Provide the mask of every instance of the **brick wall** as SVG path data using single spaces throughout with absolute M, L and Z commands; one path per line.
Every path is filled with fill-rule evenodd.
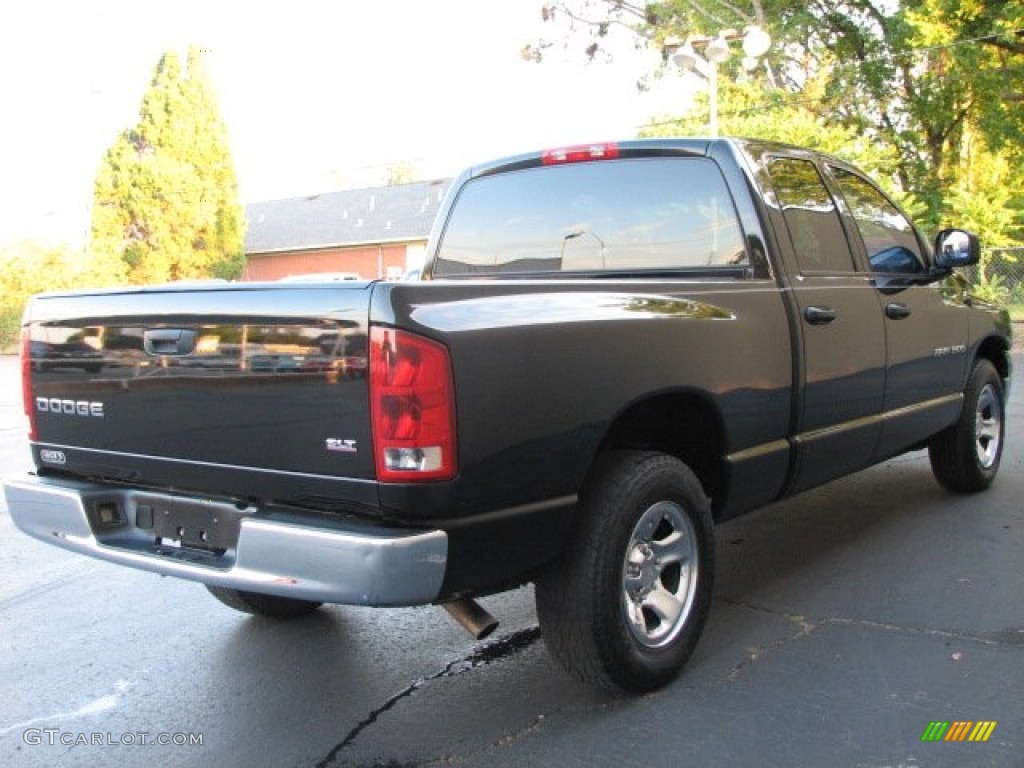
M 407 245 L 403 243 L 377 246 L 364 246 L 248 255 L 242 279 L 248 281 L 270 281 L 297 274 L 328 272 L 355 272 L 365 279 L 386 278 L 390 266 L 404 273 L 407 267 Z

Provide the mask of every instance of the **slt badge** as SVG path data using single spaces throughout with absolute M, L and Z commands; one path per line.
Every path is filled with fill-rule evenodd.
M 352 453 L 358 453 L 357 441 L 353 439 L 326 438 L 326 449 L 331 452 Z

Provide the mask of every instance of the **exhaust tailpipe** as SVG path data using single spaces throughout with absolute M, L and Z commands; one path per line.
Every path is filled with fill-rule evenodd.
M 450 616 L 472 635 L 476 640 L 481 640 L 489 636 L 497 627 L 500 623 L 490 613 L 474 600 L 470 598 L 461 598 L 440 604 L 448 612 Z

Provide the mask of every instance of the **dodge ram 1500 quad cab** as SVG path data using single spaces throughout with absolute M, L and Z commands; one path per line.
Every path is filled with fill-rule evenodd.
M 168 285 L 42 295 L 31 300 L 23 321 L 24 399 L 36 472 L 4 483 L 11 516 L 20 529 L 49 543 L 123 565 L 203 582 L 218 599 L 243 611 L 293 617 L 328 603 L 392 606 L 439 603 L 481 636 L 494 624 L 473 598 L 535 582 L 538 618 L 548 648 L 577 678 L 637 692 L 662 686 L 677 674 L 695 647 L 712 600 L 714 524 L 914 449 L 927 448 L 936 479 L 953 492 L 983 491 L 997 475 L 1004 438 L 1010 335 L 1007 314 L 973 300 L 954 268 L 978 262 L 979 241 L 962 229 L 941 230 L 931 246 L 876 184 L 839 159 L 792 147 L 737 139 L 662 139 L 568 147 L 472 167 L 453 183 L 431 234 L 422 281 L 345 281 Z M 48 349 L 66 350 L 54 366 Z

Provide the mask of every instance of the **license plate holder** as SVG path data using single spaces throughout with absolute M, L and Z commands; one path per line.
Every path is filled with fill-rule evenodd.
M 237 544 L 242 516 L 240 512 L 219 505 L 213 506 L 199 502 L 181 501 L 165 502 L 153 505 L 152 518 L 154 534 L 170 546 L 181 546 L 219 552 L 234 548 Z

